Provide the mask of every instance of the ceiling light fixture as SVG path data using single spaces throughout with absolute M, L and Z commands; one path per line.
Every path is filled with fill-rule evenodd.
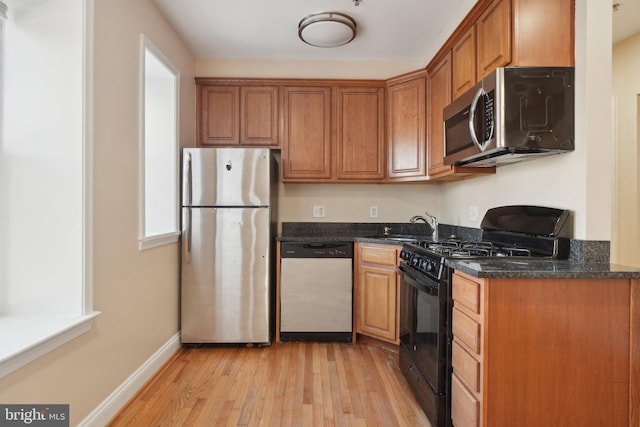
M 328 48 L 341 46 L 347 44 L 355 38 L 356 34 L 356 23 L 354 19 L 345 14 L 337 12 L 324 12 L 309 15 L 300 20 L 298 27 L 298 34 L 300 39 L 304 42 L 312 46 Z

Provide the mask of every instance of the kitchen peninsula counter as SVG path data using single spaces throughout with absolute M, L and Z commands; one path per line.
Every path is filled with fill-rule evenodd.
M 582 262 L 563 260 L 552 261 L 548 260 L 516 259 L 497 259 L 456 260 L 454 259 L 446 261 L 446 265 L 477 278 L 503 278 L 526 279 L 553 279 L 557 278 L 568 279 L 640 279 L 640 269 L 632 267 L 608 263 L 592 262 Z

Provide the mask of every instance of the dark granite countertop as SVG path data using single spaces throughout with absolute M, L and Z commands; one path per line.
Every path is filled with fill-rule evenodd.
M 549 260 L 511 259 L 505 259 L 447 260 L 446 265 L 475 277 L 482 278 L 564 278 L 622 279 L 640 278 L 640 269 L 616 264 L 593 262 L 587 262 L 583 263 L 574 261 L 562 260 L 553 261 Z
M 501 259 L 482 259 L 466 260 L 450 259 L 445 262 L 448 266 L 478 278 L 568 278 L 619 279 L 640 278 L 640 269 L 608 263 L 608 242 L 595 242 L 572 241 L 572 253 L 571 260 L 561 260 Z M 406 237 L 414 237 L 419 240 L 428 240 L 431 236 L 429 227 L 424 224 L 393 223 L 389 224 L 368 223 L 299 223 L 283 223 L 283 234 L 276 239 L 283 242 L 363 242 L 402 245 L 403 241 L 382 238 L 384 226 L 391 226 L 391 235 L 396 234 Z M 462 227 L 456 227 L 440 224 L 439 231 L 441 236 L 456 235 L 461 238 L 470 240 L 475 239 L 479 230 Z

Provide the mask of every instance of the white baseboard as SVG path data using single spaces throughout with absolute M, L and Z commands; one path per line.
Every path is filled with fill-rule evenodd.
M 175 353 L 180 347 L 180 333 L 178 333 L 170 339 L 143 364 L 135 372 L 101 403 L 84 419 L 78 425 L 78 427 L 101 427 L 107 424 L 126 404 L 164 365 Z

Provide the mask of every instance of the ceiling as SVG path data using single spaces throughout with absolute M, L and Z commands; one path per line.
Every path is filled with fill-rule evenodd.
M 190 0 L 183 1 L 166 0 L 153 0 L 183 38 L 195 56 L 199 58 L 270 59 L 369 60 L 406 61 L 425 61 L 428 53 L 435 42 L 441 44 L 472 7 L 476 0 L 361 0 L 356 7 L 353 0 Z M 307 45 L 298 38 L 298 22 L 309 14 L 328 11 L 342 12 L 350 15 L 357 22 L 357 36 L 351 43 L 337 48 L 320 48 Z
M 613 0 L 614 7 L 613 18 L 613 44 L 623 40 L 640 31 L 640 0 Z M 617 12 L 615 5 L 618 5 Z
M 153 0 L 184 40 L 194 55 L 199 58 L 258 59 L 290 59 L 410 61 L 425 62 L 445 40 L 477 0 L 360 0 L 357 6 L 353 0 L 189 0 L 185 1 L 165 0 Z M 299 20 L 311 13 L 334 11 L 348 14 L 357 21 L 357 36 L 350 44 L 336 48 L 320 48 L 307 45 L 298 38 L 297 33 Z M 613 14 L 614 43 L 634 34 L 640 27 L 640 0 L 612 0 L 620 5 L 618 11 Z

